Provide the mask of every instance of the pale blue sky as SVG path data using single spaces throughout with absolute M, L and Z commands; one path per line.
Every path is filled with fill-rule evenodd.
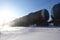
M 8 10 L 12 11 L 15 16 L 16 17 L 20 17 L 28 14 L 28 13 L 37 11 L 43 9 L 47 9 L 51 15 L 51 9 L 53 6 L 54 5 L 58 3 L 60 3 L 60 0 L 0 0 L 0 10 L 8 9 Z

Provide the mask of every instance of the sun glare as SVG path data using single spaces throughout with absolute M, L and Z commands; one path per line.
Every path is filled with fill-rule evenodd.
M 14 15 L 12 11 L 7 9 L 3 9 L 5 10 L 1 10 L 0 15 L 0 25 L 4 24 L 14 19 Z
M 14 13 L 13 15 L 14 12 L 8 9 L 3 9 L 5 10 L 1 10 L 0 13 L 0 30 L 4 31 L 5 29 L 5 31 L 8 30 L 6 31 L 16 30 L 14 29 L 8 26 L 10 25 L 6 24 L 8 23 L 14 19 Z

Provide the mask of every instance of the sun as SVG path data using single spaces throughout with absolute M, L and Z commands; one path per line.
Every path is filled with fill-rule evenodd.
M 8 9 L 3 9 L 5 10 L 1 10 L 0 13 L 0 25 L 4 24 L 13 20 L 14 18 L 14 16 L 13 11 L 12 11 Z
M 0 13 L 0 31 L 9 31 L 16 30 L 16 28 L 14 28 L 10 27 L 7 23 L 8 23 L 16 18 L 15 17 L 14 11 L 12 11 L 9 9 L 3 9 L 5 10 L 1 10 Z

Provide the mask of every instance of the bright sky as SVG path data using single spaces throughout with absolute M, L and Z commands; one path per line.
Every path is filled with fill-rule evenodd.
M 35 11 L 43 9 L 47 9 L 50 13 L 51 15 L 51 10 L 52 6 L 58 3 L 60 3 L 60 0 L 0 0 L 0 24 L 6 22 L 7 22 L 15 18 L 20 17 L 26 15 L 31 12 L 35 12 Z

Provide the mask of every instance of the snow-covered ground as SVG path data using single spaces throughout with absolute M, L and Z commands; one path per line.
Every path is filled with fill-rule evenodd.
M 7 29 L 5 30 L 1 29 L 0 32 L 0 40 L 60 40 L 60 28 L 49 28 L 45 27 L 47 28 L 39 27 L 11 27 L 12 29 L 11 30 Z M 15 30 L 12 30 L 13 29 Z M 3 31 L 2 32 L 2 30 L 3 30 Z

